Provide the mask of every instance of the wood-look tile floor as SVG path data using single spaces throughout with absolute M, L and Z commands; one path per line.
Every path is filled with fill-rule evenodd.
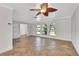
M 67 41 L 60 40 L 56 39 L 45 38 L 41 37 L 29 36 L 31 37 L 24 37 L 17 39 L 14 40 L 13 45 L 14 46 L 13 50 L 8 51 L 4 53 L 0 54 L 2 56 L 77 56 L 77 54 L 71 42 Z

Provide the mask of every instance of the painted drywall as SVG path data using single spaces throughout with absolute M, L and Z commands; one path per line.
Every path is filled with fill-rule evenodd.
M 71 18 L 65 18 L 61 19 L 56 19 L 50 22 L 46 22 L 46 25 L 47 24 L 53 24 L 55 26 L 56 30 L 56 37 L 58 37 L 62 38 L 62 40 L 72 41 L 71 40 Z M 36 25 L 38 24 L 30 24 L 30 30 L 31 28 L 30 33 L 32 35 L 36 35 Z M 44 24 L 45 22 L 43 23 L 40 24 Z
M 71 18 L 66 18 L 62 19 L 57 19 L 51 22 L 54 24 L 54 25 L 56 29 L 56 36 L 62 38 L 64 40 L 72 41 L 71 40 Z
M 72 17 L 71 26 L 72 30 L 71 28 L 72 34 L 72 42 L 78 54 L 79 54 L 79 5 L 78 7 L 75 11 Z
M 31 29 L 32 25 L 31 24 L 27 24 L 28 34 L 28 36 L 32 34 L 32 30 Z
M 1 5 L 0 3 L 0 53 L 7 51 L 13 48 L 13 46 L 12 43 L 13 45 L 12 40 L 12 9 L 4 5 Z M 9 23 L 9 24 L 8 25 L 8 23 Z
M 20 24 L 15 22 L 13 22 L 13 38 L 16 39 L 14 38 L 19 38 L 20 36 Z

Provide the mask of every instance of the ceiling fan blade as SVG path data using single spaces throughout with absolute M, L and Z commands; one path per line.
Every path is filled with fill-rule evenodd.
M 53 12 L 57 11 L 57 9 L 49 7 L 48 9 L 47 7 L 47 12 Z
M 41 12 L 39 12 L 35 15 L 37 16 L 41 14 Z
M 46 12 L 42 14 L 45 16 L 48 16 L 48 12 Z
M 30 11 L 40 11 L 40 9 L 30 9 Z

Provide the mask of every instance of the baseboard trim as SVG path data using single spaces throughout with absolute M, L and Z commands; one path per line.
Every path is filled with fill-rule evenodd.
M 47 38 L 51 38 L 59 40 L 69 41 L 72 42 L 69 38 L 69 40 L 67 39 L 54 36 L 52 37 L 53 36 L 48 36 L 44 35 L 46 36 L 42 35 L 29 35 L 31 36 L 35 36 Z
M 79 56 L 79 53 L 78 48 L 74 43 L 73 41 L 72 43 L 74 47 L 74 51 L 75 50 L 78 56 Z
M 1 51 L 0 50 L 0 54 L 4 53 L 13 49 L 13 47 L 11 47 L 5 50 Z
M 16 37 L 18 38 L 12 38 L 15 39 L 20 39 L 20 37 Z

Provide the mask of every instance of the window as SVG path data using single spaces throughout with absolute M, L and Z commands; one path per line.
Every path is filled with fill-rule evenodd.
M 50 35 L 56 36 L 55 27 L 52 25 L 50 25 L 50 32 L 49 30 Z
M 35 33 L 40 34 L 41 34 L 41 25 L 37 25 L 36 30 L 38 31 Z
M 56 36 L 56 31 L 54 30 L 56 30 L 54 26 L 53 26 L 51 23 L 48 27 L 47 24 L 41 24 L 43 25 L 37 25 L 36 28 L 37 33 L 36 31 L 37 34 L 49 35 Z

